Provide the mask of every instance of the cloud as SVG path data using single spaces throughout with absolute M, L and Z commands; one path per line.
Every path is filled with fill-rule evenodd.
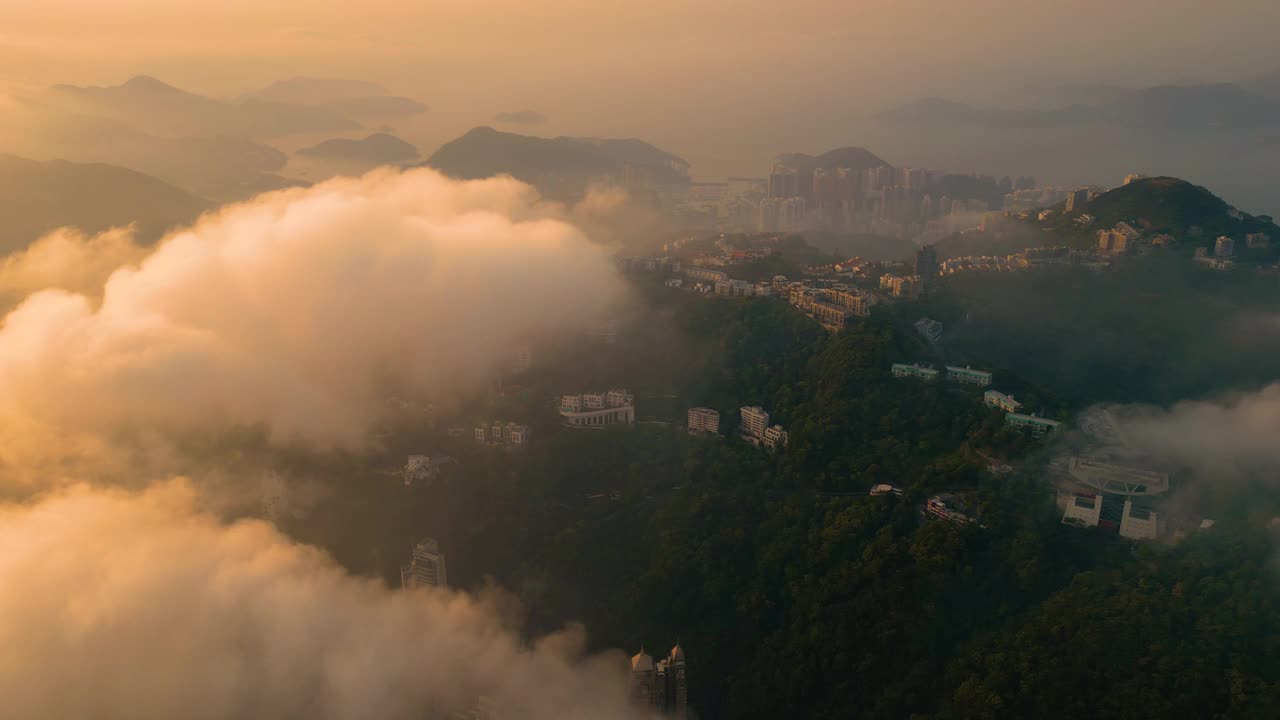
M 78 487 L 30 505 L 0 505 L 0 690 L 6 717 L 26 719 L 87 717 L 141 720 L 172 718 L 422 718 L 427 712 L 472 708 L 479 696 L 489 700 L 496 716 L 620 718 L 626 716 L 624 658 L 614 655 L 586 656 L 581 628 L 571 628 L 526 646 L 501 619 L 500 603 L 446 591 L 389 591 L 381 582 L 349 576 L 316 548 L 293 543 L 264 522 L 244 521 L 228 525 L 195 509 L 196 495 L 189 483 L 171 480 L 139 494 Z
M 1191 400 L 1180 402 L 1167 409 L 1149 406 L 1122 406 L 1109 409 L 1121 424 L 1127 444 L 1194 471 L 1197 476 L 1208 480 L 1225 479 L 1262 472 L 1272 478 L 1280 467 L 1280 444 L 1275 436 L 1280 424 L 1280 381 L 1253 392 L 1231 394 L 1215 400 Z
M 136 243 L 131 228 L 117 228 L 90 237 L 72 228 L 63 228 L 47 234 L 25 249 L 0 259 L 0 304 L 9 309 L 32 293 L 46 289 L 60 289 L 94 298 L 100 298 L 106 279 L 116 270 L 127 265 L 136 265 L 151 251 Z
M 524 110 L 499 113 L 493 117 L 496 123 L 533 126 L 536 125 L 544 125 L 547 121 L 547 117 L 541 113 L 533 110 Z
M 129 255 L 121 237 L 94 240 L 54 239 L 8 265 L 14 287 L 30 287 L 46 264 L 49 281 L 73 287 L 36 291 L 7 316 L 0 331 L 0 473 L 40 475 L 49 465 L 111 448 L 113 434 L 139 435 L 232 425 L 262 425 L 274 440 L 340 448 L 366 448 L 369 428 L 378 420 L 388 387 L 455 396 L 481 383 L 525 337 L 588 324 L 620 291 L 607 253 L 525 185 L 508 178 L 458 183 L 423 168 L 407 172 L 386 171 L 275 193 L 205 216 L 196 226 L 166 238 L 138 266 L 121 268 L 108 278 L 98 299 L 74 290 L 92 292 L 97 269 L 69 282 L 67 258 Z

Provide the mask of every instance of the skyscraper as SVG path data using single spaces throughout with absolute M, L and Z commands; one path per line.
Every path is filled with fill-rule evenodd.
M 925 245 L 916 251 L 914 258 L 914 274 L 925 280 L 932 278 L 938 274 L 938 266 L 936 248 L 932 245 Z
M 1086 188 L 1079 188 L 1069 193 L 1066 201 L 1065 212 L 1069 213 L 1082 211 L 1089 198 L 1089 190 Z
M 780 165 L 776 165 L 769 177 L 769 198 L 781 199 L 799 196 L 799 178 L 796 170 Z
M 439 549 L 439 543 L 434 539 L 427 537 L 413 546 L 411 562 L 401 567 L 402 587 L 407 590 L 426 587 L 447 587 L 447 573 L 445 556 Z

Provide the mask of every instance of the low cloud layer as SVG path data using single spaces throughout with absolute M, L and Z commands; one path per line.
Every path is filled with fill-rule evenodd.
M 505 626 L 493 604 L 444 591 L 389 591 L 382 583 L 349 576 L 318 550 L 293 543 L 264 522 L 251 521 L 228 525 L 196 510 L 192 486 L 175 480 L 135 494 L 80 487 L 31 505 L 0 507 L 0 688 L 5 717 L 26 720 L 87 717 L 136 720 L 242 718 L 423 718 L 428 713 L 472 708 L 482 696 L 499 718 L 626 717 L 624 663 L 622 657 L 583 655 L 581 630 L 571 629 L 526 646 Z
M 131 228 L 120 228 L 90 236 L 65 227 L 41 238 L 24 250 L 0 259 L 0 307 L 9 310 L 32 293 L 47 289 L 58 289 L 99 299 L 107 278 L 119 268 L 138 263 L 151 251 L 135 242 Z
M 1276 438 L 1280 427 L 1280 381 L 1253 392 L 1232 394 L 1215 400 L 1183 401 L 1167 409 L 1147 406 L 1127 406 L 1110 408 L 1111 412 L 1121 423 L 1127 444 L 1194 471 L 1198 476 L 1208 480 L 1223 479 L 1244 475 L 1256 476 L 1262 471 L 1272 479 L 1280 469 L 1280 441 Z
M 475 386 L 504 362 L 521 338 L 589 323 L 617 295 L 619 286 L 606 253 L 525 185 L 507 178 L 459 183 L 424 169 L 402 173 L 388 171 L 270 194 L 207 216 L 194 227 L 167 238 L 137 266 L 120 268 L 97 293 L 101 259 L 135 262 L 122 234 L 83 240 L 63 235 L 44 240 L 0 269 L 4 287 L 25 290 L 46 285 L 9 314 L 0 330 L 0 473 L 12 476 L 101 450 L 110 434 L 237 424 L 266 426 L 274 439 L 332 447 L 361 447 L 383 408 L 386 387 L 450 394 Z

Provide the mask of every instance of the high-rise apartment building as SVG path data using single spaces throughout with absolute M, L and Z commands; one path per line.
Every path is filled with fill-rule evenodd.
M 668 717 L 682 719 L 687 718 L 687 666 L 683 650 L 678 643 L 663 660 L 655 662 L 643 649 L 631 659 L 630 696 L 631 703 L 639 709 Z
M 695 407 L 688 410 L 687 428 L 690 433 L 706 432 L 713 434 L 719 434 L 719 412 L 710 408 L 702 407 Z
M 447 573 L 445 557 L 435 539 L 427 538 L 414 545 L 410 563 L 401 567 L 402 587 L 407 590 L 429 587 L 447 587 Z
M 740 428 L 743 434 L 755 438 L 763 438 L 765 430 L 769 427 L 769 413 L 765 411 L 759 406 L 745 406 L 740 409 Z
M 1065 212 L 1069 213 L 1082 211 L 1087 203 L 1089 198 L 1089 190 L 1086 188 L 1080 188 L 1068 193 L 1066 201 Z

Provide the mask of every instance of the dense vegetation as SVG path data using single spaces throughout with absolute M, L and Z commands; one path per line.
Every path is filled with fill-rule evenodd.
M 654 648 L 680 640 L 691 658 L 691 700 L 702 717 L 1273 717 L 1280 656 L 1270 631 L 1280 616 L 1272 580 L 1275 539 L 1258 531 L 1223 528 L 1192 536 L 1172 550 L 1149 546 L 1136 551 L 1112 536 L 1062 526 L 1031 450 L 1040 444 L 1006 429 L 972 389 L 892 379 L 888 363 L 931 353 L 910 328 L 913 309 L 879 313 L 832 337 L 779 301 L 709 299 L 645 285 L 637 289 L 646 311 L 625 322 L 617 345 L 586 352 L 572 345 L 508 391 L 503 412 L 535 424 L 536 445 L 519 454 L 487 450 L 423 427 L 394 441 L 385 462 L 391 468 L 407 451 L 449 451 L 459 462 L 428 487 L 405 488 L 393 477 L 354 478 L 289 529 L 300 537 L 324 542 L 349 567 L 393 579 L 412 539 L 436 535 L 448 550 L 454 584 L 477 588 L 489 575 L 523 599 L 531 633 L 583 620 L 599 647 Z M 575 381 L 582 388 L 625 384 L 637 393 L 645 424 L 614 432 L 573 432 L 555 428 L 549 398 Z M 759 403 L 791 430 L 791 448 L 775 457 L 731 437 L 738 405 Z M 1012 354 L 1003 356 L 1000 380 L 1061 415 L 1076 407 L 1075 386 L 1040 371 L 1044 386 L 1019 376 Z M 923 520 L 918 508 L 930 494 L 957 492 L 983 527 Z M 678 427 L 684 408 L 697 403 L 722 410 L 725 438 L 689 437 Z M 905 489 L 903 497 L 865 495 L 872 482 L 891 482 Z M 986 469 L 991 459 L 1022 461 L 1013 475 L 993 476 Z M 1155 379 L 1132 392 L 1154 391 Z

